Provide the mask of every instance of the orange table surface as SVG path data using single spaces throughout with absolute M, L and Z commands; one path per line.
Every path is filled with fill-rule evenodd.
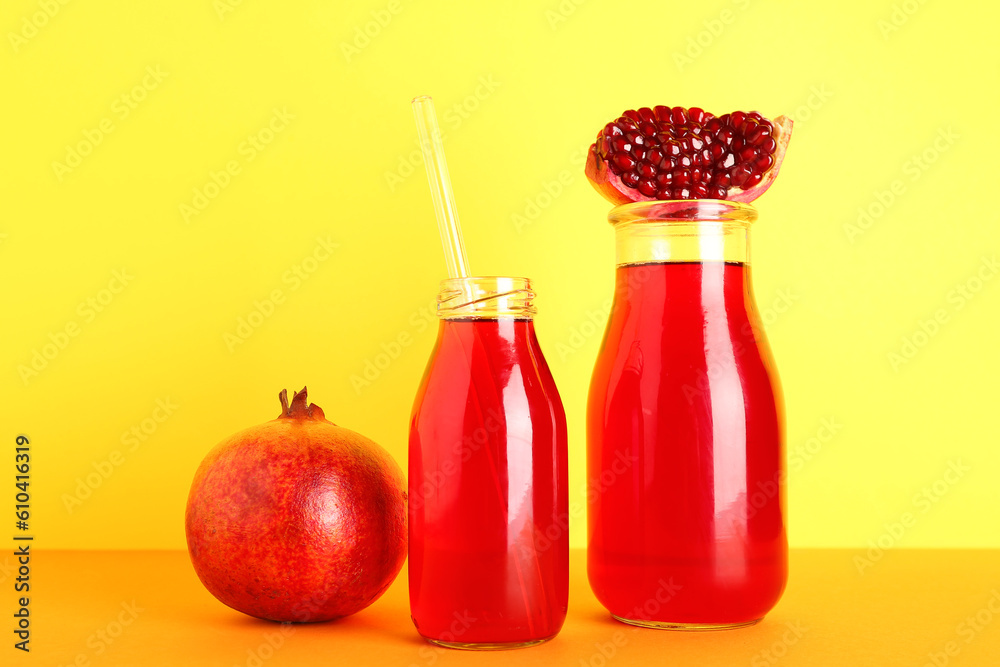
M 932 666 L 1000 665 L 1000 550 L 912 550 L 892 549 L 881 554 L 860 572 L 855 558 L 865 553 L 845 550 L 792 550 L 788 588 L 778 606 L 758 626 L 728 631 L 687 632 L 640 629 L 614 622 L 588 589 L 584 551 L 573 551 L 571 562 L 571 590 L 568 618 L 559 636 L 544 645 L 514 651 L 478 652 L 447 650 L 423 642 L 409 620 L 405 569 L 383 598 L 357 615 L 329 623 L 285 626 L 249 618 L 218 603 L 199 583 L 184 551 L 38 551 L 31 560 L 31 651 L 27 654 L 13 648 L 14 572 L 0 560 L 4 624 L 0 664 L 75 665 L 212 665 L 256 667 L 286 665 L 386 665 L 415 666 L 538 664 L 601 667 L 632 665 L 893 665 Z

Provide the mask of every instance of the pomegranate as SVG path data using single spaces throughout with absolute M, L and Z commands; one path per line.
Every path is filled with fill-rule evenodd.
M 589 179 L 596 189 L 612 203 L 621 204 L 638 201 L 690 199 L 725 199 L 744 203 L 753 201 L 766 191 L 776 177 L 790 138 L 793 121 L 781 115 L 772 121 L 755 112 L 735 112 L 717 117 L 699 108 L 657 106 L 626 111 L 623 115 L 603 128 L 590 149 L 585 169 Z
M 320 407 L 308 404 L 305 387 L 288 403 L 286 390 L 279 394 L 283 410 L 279 418 L 240 432 L 221 442 L 208 454 L 196 472 L 187 503 L 186 534 L 189 553 L 197 575 L 209 591 L 224 604 L 255 617 L 277 621 L 322 621 L 350 615 L 368 606 L 383 594 L 400 571 L 406 555 L 406 485 L 401 469 L 386 451 L 369 439 L 329 422 Z

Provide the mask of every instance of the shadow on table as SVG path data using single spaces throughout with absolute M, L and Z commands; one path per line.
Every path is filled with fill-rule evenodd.
M 363 610 L 350 616 L 328 621 L 283 623 L 252 617 L 235 610 L 222 606 L 211 614 L 211 619 L 204 619 L 217 628 L 225 631 L 272 632 L 301 633 L 314 636 L 341 635 L 354 641 L 364 636 L 385 641 L 403 642 L 417 646 L 425 644 L 414 628 L 407 612 L 389 608 Z

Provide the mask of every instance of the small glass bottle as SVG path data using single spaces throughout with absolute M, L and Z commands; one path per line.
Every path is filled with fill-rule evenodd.
M 784 588 L 787 574 L 783 406 L 777 375 L 752 292 L 748 251 L 749 229 L 757 214 L 751 206 L 725 201 L 697 200 L 635 203 L 616 207 L 609 215 L 617 240 L 616 287 L 612 310 L 591 381 L 587 421 L 589 497 L 588 575 L 596 596 L 616 619 L 641 626 L 690 629 L 737 627 L 757 622 L 775 605 Z
M 409 577 L 411 616 L 419 633 L 433 643 L 454 648 L 477 649 L 513 648 L 541 643 L 555 636 L 565 620 L 568 594 L 568 553 L 567 430 L 563 406 L 535 335 L 533 293 L 528 279 L 507 277 L 471 277 L 443 281 L 438 299 L 439 333 L 413 407 L 409 441 Z

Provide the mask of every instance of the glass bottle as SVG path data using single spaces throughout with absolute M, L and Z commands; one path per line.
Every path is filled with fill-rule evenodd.
M 778 602 L 787 578 L 783 406 L 778 379 L 751 288 L 747 235 L 757 213 L 751 206 L 726 201 L 694 200 L 625 204 L 610 211 L 617 247 L 616 288 L 611 312 L 590 385 L 587 416 L 589 499 L 588 577 L 596 597 L 619 620 L 641 626 L 684 629 L 738 628 L 758 621 Z
M 534 294 L 528 279 L 507 277 L 475 277 L 443 280 L 438 300 L 439 334 L 412 410 L 409 444 L 409 581 L 411 616 L 420 634 L 431 642 L 454 648 L 479 649 L 511 648 L 539 644 L 557 634 L 566 616 L 568 589 L 567 431 L 564 409 L 534 331 Z

